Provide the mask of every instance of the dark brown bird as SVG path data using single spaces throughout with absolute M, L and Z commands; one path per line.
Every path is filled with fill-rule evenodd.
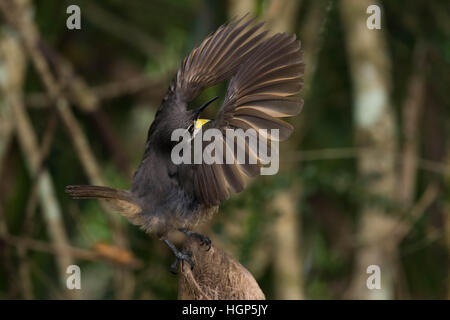
M 204 244 L 211 246 L 207 237 L 191 231 L 194 226 L 216 212 L 220 203 L 228 199 L 231 193 L 241 192 L 246 187 L 246 178 L 258 175 L 262 164 L 260 160 L 255 164 L 239 164 L 234 150 L 235 159 L 232 164 L 175 164 L 171 159 L 171 151 L 177 142 L 170 139 L 173 130 L 181 128 L 192 132 L 195 127 L 215 128 L 223 132 L 227 129 L 279 129 L 279 140 L 284 140 L 291 134 L 293 126 L 277 118 L 298 115 L 304 101 L 293 96 L 299 93 L 303 85 L 302 77 L 304 70 L 300 45 L 295 36 L 283 33 L 268 36 L 268 31 L 262 31 L 263 23 L 255 24 L 254 19 L 242 18 L 220 27 L 217 31 L 209 36 L 184 59 L 163 100 L 150 127 L 142 161 L 134 175 L 131 190 L 119 190 L 107 187 L 78 185 L 66 187 L 66 191 L 76 199 L 100 199 L 107 202 L 115 210 L 149 233 L 156 233 L 173 251 L 177 259 L 172 267 L 176 268 L 178 261 L 185 260 L 193 267 L 189 253 L 179 251 L 166 237 L 171 230 L 183 231 L 187 236 L 198 237 Z M 189 105 L 203 90 L 231 78 L 223 103 L 216 119 L 209 121 L 198 119 L 201 112 L 211 101 L 194 110 L 187 109 Z M 250 147 L 246 145 L 246 155 Z M 268 136 L 269 144 L 273 137 Z

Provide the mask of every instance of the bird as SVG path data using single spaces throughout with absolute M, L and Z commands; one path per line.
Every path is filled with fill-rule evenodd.
M 276 139 L 284 142 L 293 131 L 293 126 L 280 118 L 296 116 L 302 110 L 303 100 L 298 95 L 303 87 L 304 61 L 300 43 L 295 34 L 277 33 L 270 35 L 263 22 L 259 22 L 248 14 L 224 24 L 208 36 L 185 57 L 171 82 L 148 130 L 144 153 L 141 162 L 134 174 L 129 191 L 103 186 L 81 185 L 68 185 L 65 191 L 75 199 L 97 199 L 104 202 L 121 215 L 150 234 L 154 234 L 172 250 L 176 260 L 171 266 L 171 271 L 176 272 L 180 261 L 186 262 L 193 268 L 192 253 L 180 250 L 167 238 L 170 232 L 179 231 L 190 237 L 198 238 L 208 251 L 212 241 L 206 236 L 193 231 L 197 225 L 211 218 L 218 210 L 219 205 L 246 188 L 249 179 L 259 175 L 264 164 L 260 159 L 255 163 L 238 163 L 235 151 L 233 161 L 224 163 L 176 164 L 172 161 L 171 152 L 177 142 L 171 139 L 172 132 L 178 128 L 190 133 L 203 129 L 213 128 L 223 132 L 230 129 L 279 129 L 279 138 L 270 135 L 266 137 L 269 144 Z M 215 119 L 201 119 L 200 115 L 217 97 L 196 108 L 190 104 L 203 90 L 228 80 L 228 87 L 221 106 Z M 246 154 L 251 151 L 246 144 Z M 227 142 L 222 140 L 225 147 Z

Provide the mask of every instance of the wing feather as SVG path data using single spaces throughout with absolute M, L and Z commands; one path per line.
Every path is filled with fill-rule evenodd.
M 229 78 L 236 73 L 237 68 L 246 60 L 256 46 L 266 35 L 267 31 L 259 33 L 258 32 L 264 23 L 260 23 L 252 26 L 255 19 L 249 19 L 245 16 L 226 25 L 222 25 L 218 30 L 209 36 L 184 59 L 168 94 L 174 94 L 177 101 L 181 102 L 180 105 L 185 105 L 201 93 L 205 88 L 213 86 Z
M 245 131 L 250 128 L 255 129 L 279 129 L 279 135 L 278 140 L 282 141 L 287 139 L 293 131 L 293 126 L 278 118 L 298 115 L 304 102 L 296 96 L 303 86 L 304 65 L 299 41 L 296 41 L 295 35 L 289 35 L 285 33 L 279 33 L 259 43 L 245 62 L 240 66 L 230 82 L 226 97 L 217 118 L 208 127 L 218 128 L 224 133 L 226 129 L 241 129 Z M 224 150 L 230 151 L 233 156 L 233 164 L 206 164 L 196 165 L 195 175 L 197 197 L 206 205 L 217 205 L 229 197 L 230 192 L 239 193 L 246 187 L 246 178 L 256 176 L 260 173 L 261 163 L 256 151 L 247 142 L 240 147 L 245 149 L 246 161 L 253 155 L 257 160 L 255 164 L 237 162 L 237 148 L 233 149 L 224 139 Z M 268 130 L 268 134 L 259 138 L 267 139 L 268 145 L 274 138 Z

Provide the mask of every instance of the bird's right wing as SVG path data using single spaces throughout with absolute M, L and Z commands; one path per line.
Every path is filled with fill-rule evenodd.
M 280 141 L 287 139 L 293 130 L 292 125 L 278 118 L 283 117 L 288 117 L 296 115 L 300 112 L 303 102 L 300 98 L 294 97 L 302 88 L 303 82 L 304 65 L 300 48 L 300 42 L 296 40 L 295 35 L 289 35 L 285 33 L 279 33 L 265 40 L 257 46 L 231 79 L 225 100 L 217 118 L 204 126 L 206 128 L 216 128 L 223 132 L 227 129 L 240 130 L 254 129 L 256 133 L 260 129 L 278 129 Z M 256 164 L 238 162 L 236 154 L 238 149 L 231 145 L 223 138 L 223 150 L 233 150 L 234 162 L 230 164 L 204 164 L 192 165 L 194 188 L 197 199 L 208 206 L 217 205 L 229 197 L 230 192 L 241 192 L 246 186 L 246 176 L 259 176 L 262 163 L 258 157 Z M 259 156 L 258 150 L 252 149 L 251 144 L 245 143 L 245 149 L 246 159 L 249 160 L 248 155 Z M 270 144 L 275 137 L 266 134 L 265 139 Z M 259 139 L 263 138 L 260 134 Z
M 183 60 L 174 80 L 170 86 L 168 95 L 174 95 L 177 107 L 186 108 L 187 104 L 200 94 L 205 89 L 215 85 L 229 78 L 235 74 L 237 69 L 248 57 L 256 46 L 266 35 L 268 31 L 257 33 L 263 23 L 252 25 L 254 18 L 249 19 L 245 16 L 239 19 L 223 25 L 216 31 L 210 35 Z

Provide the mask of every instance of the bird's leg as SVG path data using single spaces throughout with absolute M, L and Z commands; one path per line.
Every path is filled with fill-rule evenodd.
M 184 228 L 178 228 L 179 231 L 184 233 L 186 236 L 190 237 L 194 237 L 200 240 L 200 243 L 202 246 L 205 245 L 207 246 L 207 251 L 209 251 L 211 247 L 211 241 L 207 236 L 194 232 L 188 230 Z
M 191 258 L 192 254 L 192 253 L 188 251 L 186 252 L 182 252 L 177 249 L 174 244 L 171 243 L 167 238 L 163 238 L 164 241 L 172 251 L 175 255 L 176 259 L 172 265 L 171 265 L 170 269 L 172 273 L 176 274 L 177 269 L 179 261 L 183 260 L 190 264 L 191 270 L 194 268 L 194 264 Z

